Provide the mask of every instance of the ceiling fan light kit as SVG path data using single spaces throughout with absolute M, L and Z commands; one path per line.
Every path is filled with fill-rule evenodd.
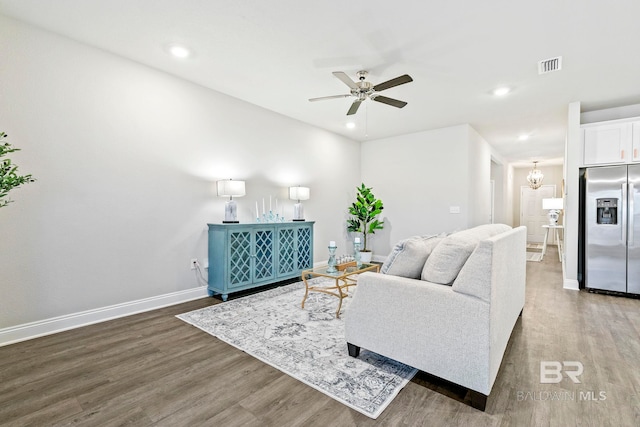
M 357 71 L 358 82 L 353 81 L 345 72 L 337 71 L 332 74 L 350 88 L 350 94 L 337 95 L 308 99 L 312 102 L 321 100 L 352 97 L 355 98 L 346 115 L 352 115 L 356 113 L 362 102 L 368 99 L 386 104 L 398 108 L 402 108 L 407 105 L 407 102 L 379 95 L 378 92 L 413 81 L 413 79 L 407 74 L 395 78 L 376 85 L 366 81 L 367 71 Z

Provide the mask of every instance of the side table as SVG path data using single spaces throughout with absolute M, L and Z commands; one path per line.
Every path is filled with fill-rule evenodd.
M 562 240 L 560 239 L 560 235 L 559 231 L 564 229 L 563 225 L 542 225 L 542 227 L 546 229 L 545 237 L 543 242 L 542 255 L 541 259 L 543 259 L 546 252 L 547 245 L 549 234 L 552 230 L 555 234 L 556 242 L 558 247 L 558 251 L 559 261 L 562 262 L 563 248 Z

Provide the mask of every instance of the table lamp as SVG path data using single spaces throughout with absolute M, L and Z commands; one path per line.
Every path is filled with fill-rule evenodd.
M 542 201 L 542 207 L 544 210 L 548 210 L 549 225 L 556 226 L 559 216 L 560 211 L 563 209 L 563 198 L 543 198 Z
M 293 221 L 305 221 L 304 216 L 303 204 L 299 202 L 302 200 L 308 200 L 310 197 L 310 189 L 307 187 L 296 186 L 298 187 L 289 187 L 289 199 L 298 201 L 294 205 L 294 212 Z
M 230 179 L 226 180 L 217 181 L 217 195 L 220 196 L 229 197 L 229 201 L 225 202 L 225 218 L 223 223 L 240 223 L 237 219 L 237 207 L 236 203 L 233 199 L 233 197 L 240 197 L 245 195 L 245 181 L 235 181 Z

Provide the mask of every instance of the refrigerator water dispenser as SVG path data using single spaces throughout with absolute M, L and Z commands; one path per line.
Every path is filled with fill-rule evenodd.
M 597 211 L 596 220 L 597 224 L 605 224 L 616 225 L 618 216 L 617 214 L 618 198 L 596 198 L 597 206 Z

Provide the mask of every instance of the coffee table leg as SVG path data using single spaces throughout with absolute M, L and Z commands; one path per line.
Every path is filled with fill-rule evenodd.
M 304 307 L 306 300 L 308 296 L 309 291 L 309 287 L 305 275 L 304 276 L 303 274 L 302 279 L 305 284 L 305 294 L 301 304 L 301 308 L 304 309 Z
M 339 294 L 339 300 L 338 307 L 336 313 L 336 318 L 340 318 L 340 314 L 343 298 L 346 296 L 343 294 L 343 290 L 339 283 L 339 279 L 336 279 L 336 286 L 338 290 Z

